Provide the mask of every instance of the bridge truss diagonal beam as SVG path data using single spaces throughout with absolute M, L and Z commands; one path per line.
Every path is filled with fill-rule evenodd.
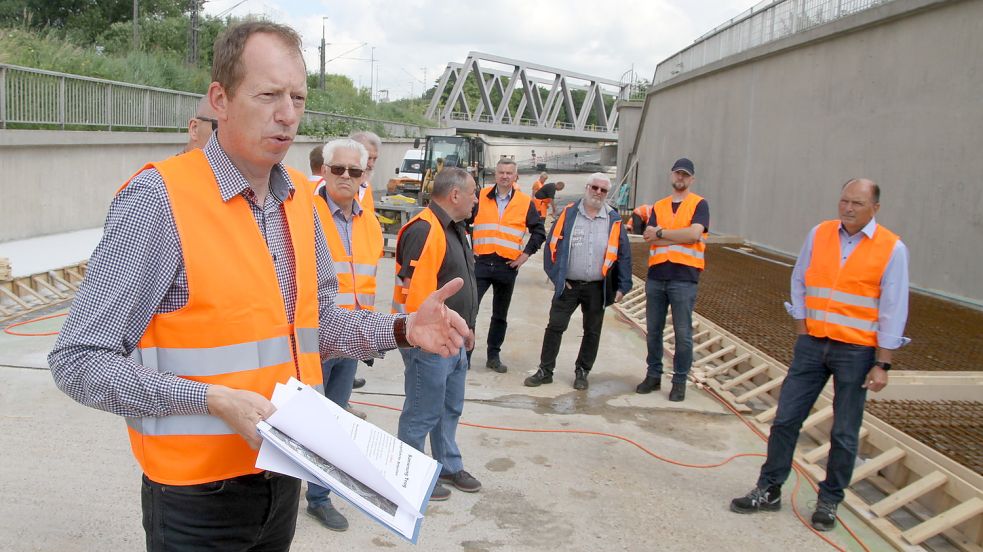
M 509 134 L 529 134 L 580 139 L 617 140 L 617 120 L 616 101 L 626 97 L 627 87 L 616 81 L 533 63 L 471 51 L 463 64 L 449 63 L 442 75 L 426 112 L 426 116 L 447 127 L 483 132 Z

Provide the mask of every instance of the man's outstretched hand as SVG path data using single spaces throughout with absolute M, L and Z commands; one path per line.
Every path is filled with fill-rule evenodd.
M 410 314 L 407 320 L 407 339 L 412 345 L 429 352 L 438 354 L 446 358 L 457 353 L 470 335 L 470 331 L 464 319 L 456 312 L 446 307 L 445 301 L 463 288 L 464 283 L 461 278 L 455 278 L 428 296 L 416 312 Z

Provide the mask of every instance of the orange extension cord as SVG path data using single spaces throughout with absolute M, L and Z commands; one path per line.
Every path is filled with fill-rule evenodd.
M 715 464 L 694 464 L 678 461 L 659 455 L 633 440 L 623 436 L 609 433 L 574 429 L 546 429 L 516 428 L 459 422 L 459 425 L 481 429 L 529 433 L 562 433 L 606 437 L 622 441 L 634 446 L 655 459 L 678 466 L 695 469 L 708 469 L 720 467 L 736 459 L 744 457 L 766 457 L 763 453 L 739 453 Z M 846 550 L 812 527 L 799 512 L 796 502 L 796 497 L 803 477 L 807 480 L 814 491 L 819 490 L 798 463 L 793 462 L 796 480 L 791 497 L 793 511 L 801 523 L 816 535 L 838 551 L 847 552 Z M 13 332 L 13 328 L 67 315 L 67 313 L 60 313 L 11 324 L 4 328 L 4 332 L 11 335 L 30 337 L 58 335 L 58 331 L 35 333 Z M 700 386 L 708 393 L 740 419 L 750 430 L 767 443 L 768 438 L 748 421 L 744 416 L 710 388 Z M 865 552 L 871 551 L 858 535 L 838 517 L 840 523 Z M 400 412 L 400 408 L 380 404 L 357 401 L 349 401 L 355 404 Z

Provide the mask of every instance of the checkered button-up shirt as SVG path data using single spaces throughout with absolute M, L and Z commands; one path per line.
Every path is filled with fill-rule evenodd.
M 88 264 L 86 276 L 48 361 L 57 386 L 80 403 L 130 417 L 207 413 L 206 394 L 207 385 L 142 366 L 129 357 L 154 315 L 178 310 L 188 302 L 188 286 L 180 240 L 163 179 L 154 168 L 142 172 L 112 200 L 102 238 Z M 203 150 L 217 180 L 223 202 L 241 194 L 247 201 L 273 260 L 287 317 L 292 323 L 296 300 L 295 259 L 282 202 L 296 192 L 282 163 L 272 169 L 269 193 L 263 205 L 258 205 L 252 189 L 213 136 Z M 330 252 L 322 231 L 314 232 L 318 285 L 320 351 L 323 357 L 344 356 L 364 359 L 396 347 L 393 330 L 394 316 L 365 311 L 351 311 L 334 305 L 338 284 Z M 315 228 L 321 228 L 315 211 Z

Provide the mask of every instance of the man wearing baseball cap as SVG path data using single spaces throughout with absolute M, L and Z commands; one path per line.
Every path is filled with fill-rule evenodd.
M 692 363 L 692 314 L 696 299 L 699 277 L 704 267 L 705 240 L 709 227 L 709 209 L 707 200 L 689 190 L 695 180 L 695 166 L 688 158 L 680 158 L 672 166 L 670 178 L 673 193 L 652 205 L 647 220 L 641 220 L 638 214 L 633 215 L 632 228 L 644 228 L 643 237 L 650 247 L 646 285 L 647 352 L 647 371 L 645 379 L 636 387 L 636 393 L 645 394 L 660 389 L 663 370 L 663 335 L 668 307 L 672 306 L 672 321 L 675 332 L 675 352 L 673 358 L 672 388 L 669 394 L 669 401 L 679 402 L 685 399 L 686 382 Z

